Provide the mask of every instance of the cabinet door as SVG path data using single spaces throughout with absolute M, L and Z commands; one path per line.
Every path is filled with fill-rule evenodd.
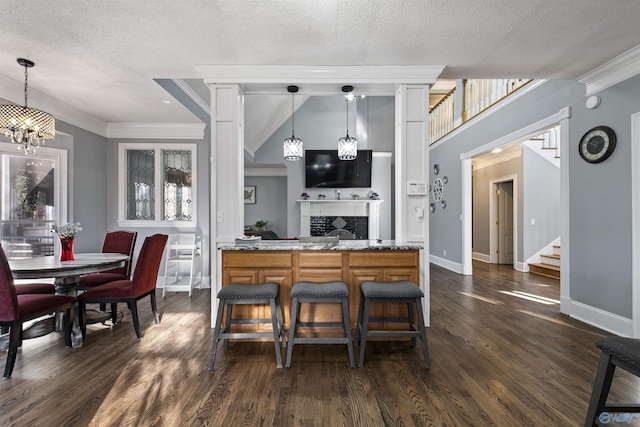
M 398 281 L 409 281 L 418 284 L 418 268 L 387 268 L 384 272 L 385 281 L 391 282 Z M 408 316 L 407 304 L 402 303 L 389 303 L 385 305 L 385 316 L 390 317 L 404 317 Z M 408 325 L 400 323 L 387 323 L 385 326 L 386 329 L 391 329 L 404 330 L 408 329 Z
M 313 321 L 320 322 L 341 322 L 342 316 L 341 305 L 332 303 L 306 304 L 300 305 L 300 314 L 299 319 L 303 322 L 309 322 Z M 342 269 L 334 268 L 302 268 L 297 271 L 295 281 L 321 282 L 340 281 L 344 280 Z
M 246 284 L 254 284 L 259 283 L 258 278 L 258 269 L 227 268 L 223 270 L 222 276 L 223 286 L 231 283 Z M 232 309 L 232 319 L 244 319 L 249 318 L 258 313 L 259 306 L 251 305 L 235 305 Z M 245 332 L 256 329 L 255 325 L 234 325 L 234 330 L 243 331 Z M 230 308 L 227 305 L 227 310 Z
M 284 316 L 285 325 L 289 325 L 289 312 L 288 307 L 290 307 L 290 295 L 292 284 L 293 272 L 289 269 L 261 269 L 259 272 L 259 283 L 265 283 L 270 282 L 280 284 L 280 289 L 279 293 Z M 261 307 L 261 318 L 271 318 L 270 307 L 265 305 Z M 261 330 L 266 330 L 271 331 L 272 327 L 271 323 L 261 325 Z
M 351 295 L 350 296 L 350 314 L 352 318 L 352 325 L 356 326 L 358 312 L 360 301 L 360 283 L 367 281 L 383 281 L 383 269 L 351 269 L 350 272 Z M 371 305 L 370 317 L 381 317 L 384 312 L 382 303 L 376 303 Z M 382 329 L 383 323 L 373 322 L 368 326 L 372 329 Z

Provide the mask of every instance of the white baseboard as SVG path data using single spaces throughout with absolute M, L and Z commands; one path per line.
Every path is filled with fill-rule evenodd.
M 514 265 L 514 267 L 517 271 L 524 272 L 529 272 L 529 265 L 526 263 L 520 262 L 516 262 Z
M 573 301 L 567 301 L 563 299 L 562 306 L 569 307 L 569 313 L 564 313 L 574 318 L 585 323 L 616 335 L 626 337 L 633 337 L 633 324 L 632 319 L 627 318 L 581 303 Z
M 472 259 L 483 262 L 488 263 L 490 263 L 490 256 L 491 255 L 482 253 L 476 252 L 472 252 Z
M 464 274 L 464 268 L 463 264 L 454 262 L 443 258 L 438 257 L 434 255 L 430 254 L 429 257 L 429 261 L 434 264 L 460 274 Z

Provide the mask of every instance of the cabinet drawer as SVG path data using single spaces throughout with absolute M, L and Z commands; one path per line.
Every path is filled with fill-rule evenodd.
M 376 251 L 362 251 L 349 253 L 349 267 L 383 267 L 387 266 L 392 267 L 413 267 L 418 266 L 419 254 L 417 250 L 415 251 L 384 251 L 380 252 Z
M 299 252 L 299 266 L 302 268 L 341 268 L 343 256 L 341 252 L 323 252 L 312 251 L 308 252 Z
M 230 267 L 278 267 L 292 267 L 292 254 L 289 252 L 265 251 L 223 251 L 222 260 L 223 268 Z

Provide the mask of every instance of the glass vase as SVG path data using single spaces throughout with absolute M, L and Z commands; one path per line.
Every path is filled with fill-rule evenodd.
M 73 250 L 74 238 L 72 237 L 60 237 L 61 247 L 61 252 L 60 261 L 69 261 L 74 260 Z

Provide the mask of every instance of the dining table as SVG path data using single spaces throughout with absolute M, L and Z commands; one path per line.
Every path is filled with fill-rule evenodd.
M 74 255 L 74 260 L 66 261 L 60 261 L 59 257 L 53 256 L 36 257 L 24 259 L 9 259 L 9 264 L 14 279 L 54 279 L 55 293 L 59 295 L 77 296 L 79 279 L 83 275 L 97 273 L 123 267 L 130 256 L 117 253 L 78 253 Z M 72 347 L 82 347 L 83 339 L 78 323 L 78 316 L 74 315 L 72 322 Z

